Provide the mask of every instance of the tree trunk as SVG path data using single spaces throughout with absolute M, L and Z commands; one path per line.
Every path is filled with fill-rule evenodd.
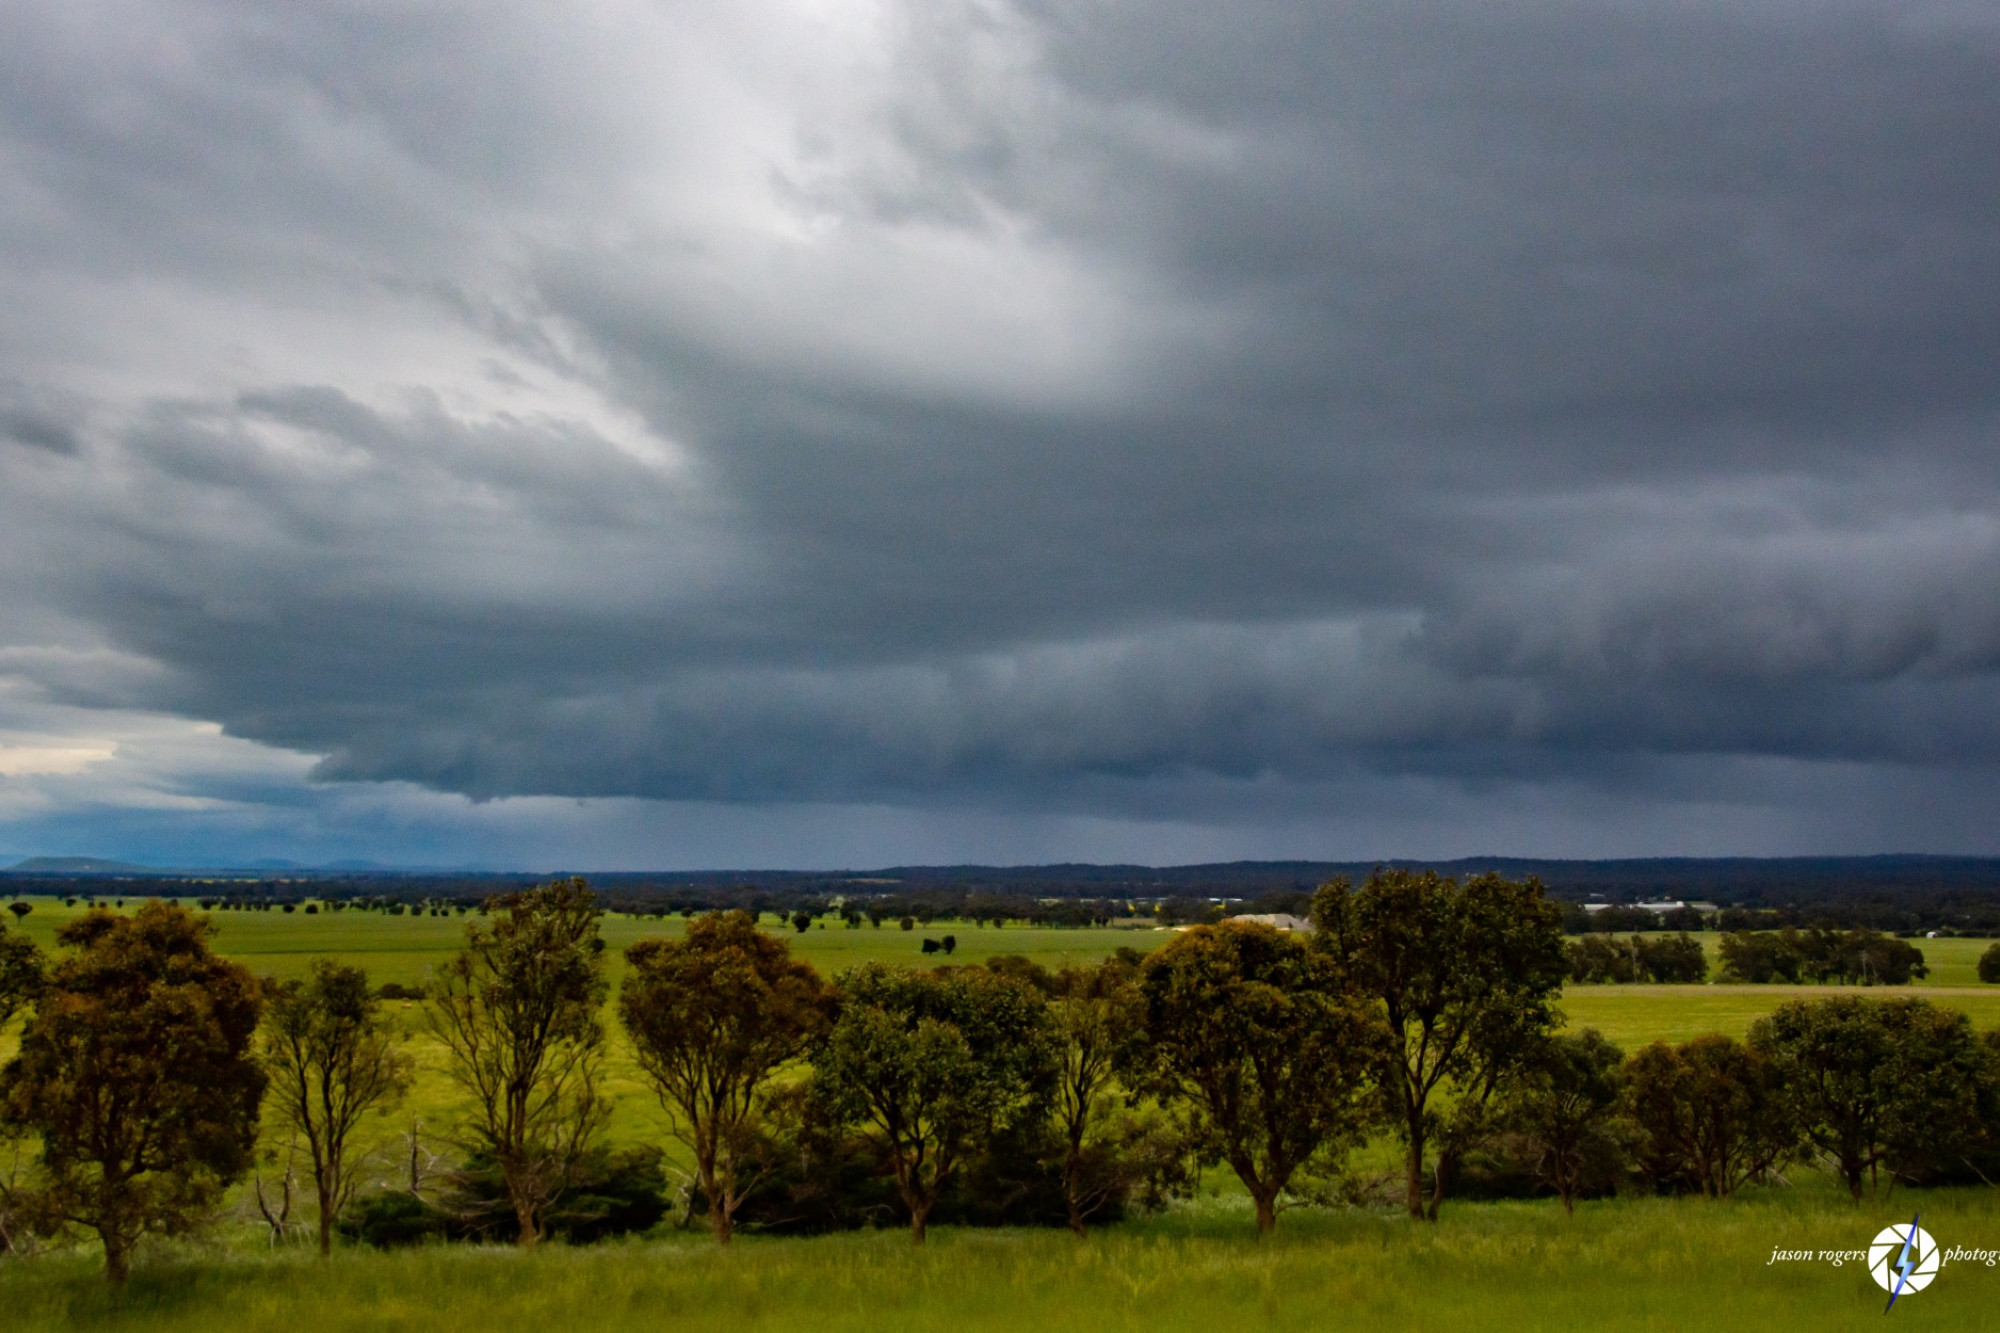
M 333 1204 L 331 1182 L 323 1181 L 318 1184 L 317 1192 L 319 1205 L 318 1228 L 318 1240 L 320 1253 L 323 1258 L 330 1257 L 332 1236 L 335 1220 L 335 1209 Z
M 710 1193 L 710 1219 L 712 1231 L 715 1241 L 720 1245 L 728 1245 L 732 1237 L 732 1217 L 724 1199 L 716 1194 Z
M 1080 1237 L 1087 1233 L 1081 1203 L 1081 1155 L 1077 1141 L 1081 1135 L 1072 1131 L 1070 1146 L 1065 1159 L 1063 1175 L 1065 1199 L 1068 1216 L 1068 1224 L 1073 1233 Z
M 1406 1203 L 1409 1216 L 1416 1220 L 1425 1220 L 1424 1184 L 1422 1167 L 1425 1136 L 1421 1108 L 1411 1107 L 1406 1112 L 1407 1159 L 1406 1164 Z
M 122 1285 L 129 1275 L 128 1249 L 124 1239 L 112 1231 L 101 1232 L 105 1251 L 107 1281 L 114 1286 Z
M 515 1204 L 519 1228 L 518 1247 L 531 1250 L 537 1246 L 542 1238 L 539 1222 L 532 1205 L 517 1196 Z
M 1276 1226 L 1275 1193 L 1267 1193 L 1260 1191 L 1253 1196 L 1256 1216 L 1256 1223 L 1260 1237 L 1270 1233 Z
M 927 1220 L 931 1205 L 925 1204 L 920 1206 L 913 1204 L 911 1208 L 911 1228 L 912 1244 L 920 1246 L 926 1241 Z
M 1437 1154 L 1433 1170 L 1433 1187 L 1426 1215 L 1427 1221 L 1437 1222 L 1441 1203 L 1447 1192 L 1456 1162 L 1456 1151 L 1444 1145 Z

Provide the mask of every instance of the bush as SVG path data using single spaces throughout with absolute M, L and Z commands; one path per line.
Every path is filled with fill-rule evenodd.
M 447 1177 L 434 1202 L 400 1189 L 363 1196 L 343 1212 L 336 1228 L 343 1237 L 385 1249 L 436 1240 L 510 1242 L 517 1240 L 519 1223 L 500 1172 L 489 1159 L 478 1158 Z M 598 1153 L 587 1159 L 571 1187 L 561 1195 L 547 1216 L 548 1234 L 578 1245 L 652 1229 L 669 1211 L 658 1148 L 640 1147 L 613 1153 Z
M 377 989 L 377 996 L 384 1000 L 420 1000 L 424 998 L 425 992 L 423 986 L 408 986 L 395 982 L 385 982 Z
M 343 1211 L 336 1224 L 336 1230 L 346 1240 L 385 1249 L 407 1246 L 446 1238 L 450 1232 L 450 1217 L 417 1195 L 404 1191 L 386 1191 L 361 1197 Z
M 1977 973 L 1980 981 L 1991 984 L 2000 983 L 2000 940 L 1995 940 L 1980 956 L 1977 967 Z

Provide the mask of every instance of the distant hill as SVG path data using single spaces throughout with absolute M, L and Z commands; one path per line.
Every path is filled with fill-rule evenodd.
M 875 869 L 600 872 L 574 868 L 612 898 L 687 898 L 762 892 L 795 896 L 994 893 L 1045 899 L 1206 897 L 1252 900 L 1265 895 L 1305 892 L 1339 876 L 1359 883 L 1380 863 L 1462 877 L 1491 870 L 1511 878 L 1537 877 L 1558 899 L 1626 901 L 1697 899 L 1752 907 L 1862 899 L 1925 899 L 1971 895 L 2000 905 L 2000 857 L 1896 855 L 1858 857 L 1555 859 L 1475 857 L 1441 861 L 1395 858 L 1377 862 L 1273 861 L 1166 866 L 1099 864 L 904 866 Z M 224 880 L 273 896 L 481 897 L 547 880 L 548 874 L 460 867 L 392 866 L 352 859 L 314 867 L 271 861 L 228 867 L 162 869 L 88 857 L 35 857 L 0 872 L 9 892 L 35 892 L 33 881 L 49 880 L 49 892 L 89 892 L 93 877 L 115 892 L 115 881 L 147 880 L 151 892 L 201 896 Z
M 8 867 L 8 873 L 41 875 L 153 874 L 151 868 L 106 859 L 87 857 L 33 857 Z

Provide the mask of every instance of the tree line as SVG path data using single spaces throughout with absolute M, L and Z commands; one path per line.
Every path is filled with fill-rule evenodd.
M 465 1234 L 529 1245 L 658 1221 L 660 1152 L 605 1148 L 607 1015 L 622 1027 L 690 1174 L 685 1202 L 724 1244 L 741 1226 L 801 1230 L 895 1220 L 919 1243 L 938 1221 L 1041 1222 L 1084 1229 L 1186 1192 L 1202 1167 L 1227 1167 L 1245 1187 L 1260 1231 L 1296 1204 L 1357 1199 L 1367 1188 L 1347 1167 L 1355 1147 L 1386 1131 L 1402 1150 L 1394 1193 L 1411 1218 L 1433 1220 L 1454 1193 L 1552 1191 L 1563 1203 L 1628 1186 L 1719 1196 L 1806 1162 L 1826 1166 L 1858 1193 L 1873 1181 L 1983 1178 L 1995 1158 L 1996 1050 L 1963 1017 L 1922 1002 L 1846 996 L 1785 1004 L 1741 1042 L 1718 1036 L 1626 1054 L 1594 1032 L 1562 1034 L 1555 1001 L 1578 956 L 1562 939 L 1562 913 L 1535 882 L 1382 869 L 1358 886 L 1337 880 L 1314 894 L 1310 936 L 1243 921 L 1194 926 L 1148 955 L 1123 949 L 1099 965 L 1048 970 L 1020 956 L 922 971 L 866 963 L 827 980 L 740 910 L 697 915 L 681 937 L 635 943 L 615 1001 L 606 976 L 600 902 L 572 878 L 498 896 L 467 921 L 465 945 L 424 991 L 418 1012 L 471 1112 L 451 1132 L 455 1164 L 426 1174 L 413 1136 L 407 1187 L 365 1193 L 357 1127 L 408 1088 L 411 1064 L 361 969 L 320 959 L 301 982 L 261 982 L 208 949 L 209 923 L 176 906 L 150 902 L 129 916 L 95 910 L 62 926 L 57 960 L 0 930 L 0 1023 L 25 1012 L 19 1052 L 0 1072 L 0 1126 L 33 1144 L 37 1169 L 0 1189 L 0 1244 L 87 1230 L 100 1238 L 114 1282 L 143 1238 L 194 1227 L 250 1169 L 261 1119 L 302 1148 L 323 1252 L 341 1229 L 370 1240 Z

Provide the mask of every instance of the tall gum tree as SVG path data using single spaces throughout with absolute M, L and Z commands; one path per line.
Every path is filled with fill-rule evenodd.
M 708 1203 L 711 1230 L 719 1244 L 730 1241 L 735 1214 L 752 1182 L 741 1168 L 771 1077 L 802 1055 L 827 1026 L 832 1006 L 832 991 L 809 964 L 791 957 L 785 941 L 759 930 L 747 912 L 733 911 L 696 917 L 682 940 L 644 939 L 625 951 L 630 968 L 621 991 L 619 1009 L 640 1065 L 672 1123 L 672 1131 L 693 1156 L 698 1182 Z
M 1052 1048 L 1044 1000 L 1031 987 L 981 968 L 945 968 L 930 972 L 907 971 L 872 962 L 840 975 L 839 1015 L 814 1053 L 813 1094 L 837 1121 L 861 1125 L 882 1149 L 909 1217 L 913 1243 L 923 1244 L 929 1219 L 944 1187 L 988 1138 L 1031 1110 L 1035 1092 L 1047 1079 Z
M 322 1256 L 330 1253 L 335 1220 L 352 1193 L 357 1173 L 348 1149 L 353 1132 L 370 1112 L 400 1097 L 409 1084 L 411 1061 L 397 1049 L 362 968 L 318 958 L 311 965 L 307 979 L 269 986 L 264 1041 L 264 1064 L 271 1077 L 271 1119 L 305 1141 L 313 1172 L 318 1208 L 317 1240 Z
M 1299 1170 L 1317 1155 L 1356 1137 L 1367 1117 L 1368 1073 L 1384 1039 L 1379 1026 L 1344 990 L 1332 962 L 1283 932 L 1256 922 L 1194 927 L 1148 957 L 1140 968 L 1138 986 L 1147 1040 L 1134 1082 L 1165 1099 L 1185 1100 L 1198 1114 L 1208 1151 L 1227 1162 L 1252 1196 L 1260 1235 L 1276 1225 L 1277 1201 Z
M 1517 883 L 1489 873 L 1458 882 L 1429 871 L 1379 869 L 1356 891 L 1344 879 L 1322 886 L 1314 898 L 1315 946 L 1339 968 L 1348 986 L 1377 1005 L 1386 1028 L 1378 1075 L 1387 1107 L 1406 1148 L 1406 1206 L 1411 1218 L 1434 1220 L 1450 1175 L 1448 1155 L 1440 1154 L 1428 1210 L 1425 1202 L 1424 1165 L 1427 1143 L 1441 1125 L 1441 1102 L 1453 1102 L 1462 1115 L 1480 1104 L 1558 1020 L 1553 1006 L 1567 969 L 1558 910 L 1535 879 Z
M 95 1230 L 104 1245 L 107 1278 L 115 1284 L 126 1280 L 132 1248 L 148 1234 L 177 1234 L 204 1216 L 251 1164 L 265 1079 L 252 1050 L 260 1012 L 260 986 L 245 968 L 216 957 L 207 946 L 212 927 L 179 907 L 153 901 L 128 917 L 97 908 L 59 928 L 56 939 L 68 951 L 51 967 L 22 1035 L 18 1054 L 0 1072 L 0 1118 L 39 1137 L 46 1182 L 40 1208 L 47 1216 Z
M 488 901 L 489 920 L 468 921 L 465 948 L 441 968 L 423 1003 L 426 1028 L 446 1047 L 448 1074 L 474 1101 L 474 1143 L 491 1154 L 505 1182 L 524 1248 L 536 1246 L 546 1233 L 549 1211 L 568 1187 L 603 1127 L 610 1111 L 598 1084 L 604 1033 L 598 1017 L 606 996 L 597 900 L 581 878 L 569 878 Z

